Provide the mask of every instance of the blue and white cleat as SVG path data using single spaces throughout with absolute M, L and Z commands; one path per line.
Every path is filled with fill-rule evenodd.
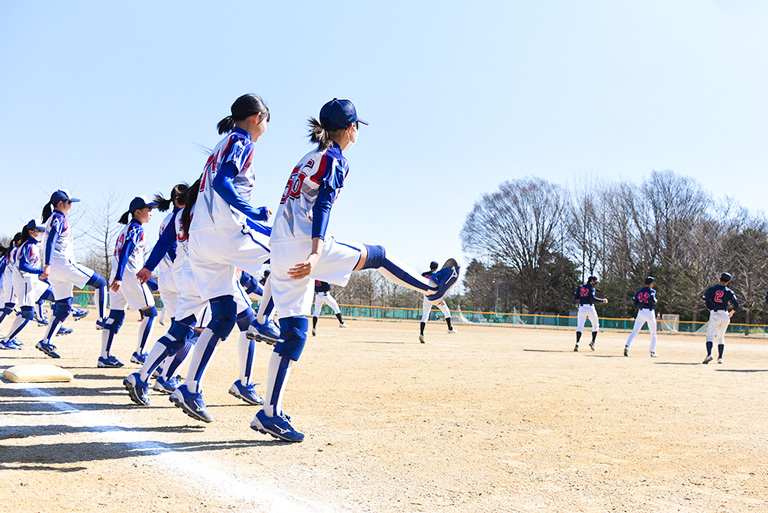
M 63 326 L 60 326 L 55 336 L 63 336 L 71 334 L 73 330 L 62 325 Z
M 426 296 L 427 299 L 434 304 L 439 303 L 444 297 L 450 289 L 458 280 L 460 272 L 460 268 L 456 260 L 451 258 L 446 261 L 441 269 L 432 275 L 431 275 L 429 279 L 435 282 L 438 286 L 437 292 Z
M 90 310 L 73 309 L 71 313 L 72 318 L 76 321 L 80 320 L 87 316 L 90 312 Z
M 49 323 L 49 321 L 47 317 L 37 317 L 36 315 L 35 320 L 39 326 L 47 326 Z
M 274 345 L 282 340 L 280 337 L 280 329 L 274 321 L 270 319 L 263 324 L 260 324 L 256 322 L 249 327 L 246 333 L 246 337 L 250 340 L 262 341 L 270 345 Z
M 108 358 L 98 357 L 97 368 L 120 368 L 124 366 L 124 364 L 114 356 L 110 355 Z
M 170 395 L 169 399 L 173 404 L 180 408 L 189 416 L 194 419 L 209 423 L 213 421 L 213 417 L 209 413 L 200 393 L 193 393 L 189 391 L 186 385 L 181 385 Z
M 262 405 L 264 401 L 263 400 L 256 391 L 254 384 L 242 385 L 241 380 L 236 380 L 229 390 L 229 394 L 244 401 L 248 404 L 253 405 Z
M 148 395 L 148 383 L 141 381 L 140 374 L 138 373 L 132 373 L 123 380 L 123 384 L 128 392 L 131 399 L 137 405 L 147 406 L 151 404 L 151 401 Z
M 19 350 L 23 349 L 21 347 L 16 340 L 17 339 L 11 339 L 13 340 L 4 341 L 0 342 L 0 349 L 9 350 Z
M 179 385 L 178 381 L 176 377 L 172 377 L 166 380 L 160 376 L 158 376 L 152 390 L 165 394 L 171 394 L 176 391 Z
M 148 355 L 148 353 L 142 353 L 134 352 L 131 357 L 130 361 L 135 364 L 142 365 L 144 364 Z
M 251 429 L 270 435 L 278 439 L 290 442 L 302 442 L 305 436 L 301 433 L 296 431 L 290 424 L 284 415 L 270 417 L 265 414 L 263 410 L 259 410 L 251 423 Z
M 52 344 L 43 342 L 45 341 L 41 341 L 34 346 L 39 350 L 45 353 L 49 357 L 58 359 L 60 356 L 56 351 L 56 347 Z

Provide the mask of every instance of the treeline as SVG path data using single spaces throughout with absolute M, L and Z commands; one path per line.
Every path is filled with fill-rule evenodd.
M 656 278 L 660 313 L 678 313 L 682 320 L 706 320 L 706 308 L 700 296 L 724 270 L 733 274 L 732 286 L 742 306 L 734 317 L 734 322 L 761 323 L 768 321 L 764 301 L 768 284 L 768 223 L 763 212 L 751 212 L 730 199 L 713 198 L 696 180 L 667 171 L 654 172 L 643 183 L 592 181 L 568 189 L 540 178 L 526 178 L 502 183 L 496 192 L 483 195 L 468 215 L 461 233 L 463 251 L 474 258 L 466 268 L 464 296 L 461 303 L 464 310 L 540 312 L 566 314 L 575 307 L 572 294 L 577 285 L 593 274 L 599 277 L 598 296 L 609 298 L 609 303 L 602 307 L 602 315 L 612 317 L 630 317 L 635 313 L 631 297 L 649 274 Z

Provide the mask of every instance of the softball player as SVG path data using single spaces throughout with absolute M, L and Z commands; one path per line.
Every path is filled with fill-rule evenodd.
M 705 359 L 702 363 L 707 364 L 713 360 L 712 353 L 714 340 L 718 341 L 718 359 L 717 361 L 720 365 L 723 361 L 724 345 L 724 335 L 732 317 L 738 307 L 738 302 L 735 294 L 727 285 L 732 279 L 732 274 L 725 272 L 720 275 L 719 284 L 712 286 L 707 289 L 702 297 L 710 311 L 710 316 L 707 329 L 706 342 L 707 355 Z M 734 309 L 729 311 L 728 306 L 729 302 L 733 303 Z
M 119 332 L 124 320 L 126 307 L 139 311 L 142 317 L 138 337 L 137 347 L 131 358 L 131 362 L 142 365 L 146 357 L 143 349 L 152 332 L 157 311 L 151 291 L 145 283 L 141 283 L 134 275 L 144 266 L 146 246 L 143 225 L 151 220 L 152 210 L 157 204 L 140 195 L 130 202 L 129 209 L 118 221 L 125 226 L 117 237 L 112 263 L 110 278 L 110 309 L 108 317 L 103 326 L 101 355 L 98 360 L 98 367 L 111 368 L 123 367 L 123 363 L 110 354 L 114 336 Z
M 424 330 L 429 318 L 433 305 L 425 296 L 423 302 L 423 313 L 420 325 L 420 331 L 419 340 L 421 343 L 425 343 Z M 451 313 L 444 300 L 436 305 L 443 313 L 448 327 L 448 334 L 454 334 L 458 332 L 452 328 Z M 422 273 L 422 276 L 429 278 L 438 270 L 438 262 L 433 261 L 430 264 L 430 270 Z
M 596 302 L 608 303 L 608 299 L 603 299 L 595 297 L 595 287 L 598 282 L 597 276 L 589 276 L 587 283 L 579 287 L 574 293 L 574 297 L 578 300 L 580 304 L 577 316 L 576 344 L 573 351 L 579 351 L 579 344 L 583 329 L 587 318 L 589 318 L 592 326 L 592 339 L 589 345 L 593 351 L 599 327 L 599 319 L 594 304 Z
M 656 292 L 654 289 L 655 279 L 650 276 L 645 279 L 646 286 L 636 291 L 633 297 L 633 301 L 638 308 L 638 312 L 634 324 L 633 329 L 627 340 L 624 350 L 624 356 L 628 358 L 628 353 L 632 342 L 639 332 L 643 325 L 647 323 L 651 337 L 650 352 L 650 357 L 658 357 L 655 351 L 657 340 L 657 327 L 655 311 L 656 299 Z
M 14 289 L 13 277 L 16 257 L 18 248 L 21 244 L 22 235 L 20 232 L 15 234 L 9 247 L 3 249 L 4 259 L 2 278 L 2 287 L 0 290 L 0 301 L 4 305 L 0 313 L 0 325 L 5 318 L 13 312 L 17 300 L 16 293 Z
M 67 190 L 57 190 L 52 195 L 49 202 L 43 209 L 42 220 L 47 223 L 44 244 L 43 272 L 40 279 L 49 281 L 54 298 L 52 309 L 53 314 L 44 338 L 35 347 L 54 359 L 60 357 L 51 341 L 53 335 L 72 311 L 72 293 L 73 285 L 81 288 L 88 285 L 94 288 L 94 297 L 100 315 L 96 325 L 103 328 L 106 302 L 106 281 L 101 275 L 74 261 L 74 251 L 73 236 L 66 217 L 71 210 L 73 202 L 79 202 L 79 199 L 71 198 Z
M 20 342 L 15 339 L 26 326 L 35 316 L 35 306 L 40 298 L 49 290 L 48 284 L 38 279 L 42 272 L 40 251 L 38 245 L 38 240 L 45 231 L 45 225 L 40 221 L 33 219 L 26 224 L 22 231 L 21 244 L 16 253 L 16 265 L 13 273 L 14 287 L 21 308 L 5 341 L 6 348 L 13 349 L 19 349 Z
M 340 309 L 337 302 L 330 293 L 331 285 L 327 282 L 315 280 L 314 291 L 315 291 L 314 310 L 312 324 L 312 336 L 316 336 L 316 326 L 324 304 L 328 304 L 333 311 L 339 322 L 339 328 L 346 328 L 348 327 L 343 321 Z
M 306 342 L 309 322 L 306 316 L 310 313 L 313 280 L 325 281 L 342 286 L 346 285 L 353 270 L 376 269 L 393 282 L 423 293 L 434 303 L 439 302 L 459 277 L 459 268 L 455 260 L 449 259 L 442 269 L 427 279 L 412 271 L 387 255 L 384 247 L 339 241 L 325 234 L 332 205 L 344 184 L 349 168 L 342 151 L 349 148 L 358 139 L 358 125 L 366 123 L 358 118 L 355 107 L 350 100 L 333 99 L 322 107 L 318 121 L 310 117 L 310 140 L 319 146 L 304 156 L 292 171 L 281 200 L 270 239 L 272 292 L 280 327 L 280 341 L 276 344 L 269 363 L 267 390 L 264 407 L 256 415 L 251 424 L 252 429 L 292 442 L 302 442 L 304 435 L 294 430 L 281 408 L 283 393 L 289 377 L 292 364 L 299 359 Z

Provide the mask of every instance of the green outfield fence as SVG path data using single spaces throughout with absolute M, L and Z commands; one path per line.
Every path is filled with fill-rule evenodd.
M 522 327 L 558 329 L 572 329 L 576 327 L 576 316 L 570 316 L 539 314 L 528 314 L 451 310 L 454 323 L 491 326 Z M 404 308 L 352 305 L 340 305 L 344 317 L 396 321 L 419 321 L 422 316 L 422 308 Z M 692 334 L 706 328 L 706 321 L 684 321 L 680 320 L 668 321 L 659 320 L 657 324 L 659 332 L 668 333 L 685 333 Z M 768 337 L 768 325 L 741 324 L 731 323 L 727 330 L 727 334 L 764 338 Z M 634 324 L 634 319 L 600 317 L 600 329 L 631 331 Z M 85 290 L 73 292 L 73 304 L 82 307 L 94 307 L 93 292 Z M 430 320 L 439 320 L 444 317 L 441 311 L 432 309 Z M 321 315 L 332 315 L 333 311 L 325 304 Z M 156 307 L 162 309 L 162 302 L 158 295 L 154 295 Z M 647 333 L 647 326 L 641 330 Z M 591 321 L 587 321 L 588 328 Z

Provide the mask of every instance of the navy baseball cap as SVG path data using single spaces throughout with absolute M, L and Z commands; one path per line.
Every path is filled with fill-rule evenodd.
M 130 204 L 129 208 L 129 212 L 134 212 L 139 209 L 147 207 L 153 207 L 151 208 L 157 207 L 157 203 L 153 201 L 149 201 L 145 196 L 138 196 L 133 199 Z
M 654 283 L 655 281 L 654 277 L 650 276 L 649 276 L 645 279 L 645 283 L 647 284 Z
M 54 192 L 51 197 L 50 202 L 54 207 L 58 202 L 63 201 L 78 202 L 82 200 L 71 197 L 69 191 L 65 189 L 61 189 Z
M 328 130 L 334 130 L 345 129 L 352 124 L 358 122 L 367 125 L 369 124 L 358 117 L 355 106 L 349 99 L 339 99 L 335 98 L 328 102 L 321 108 L 319 116 L 322 127 Z
M 722 273 L 720 277 L 720 281 L 727 282 L 731 281 L 732 277 L 731 273 L 725 272 L 723 273 Z
M 30 229 L 28 230 L 35 229 L 41 231 L 45 231 L 46 228 L 44 223 L 38 219 L 31 219 L 25 226 L 25 228 Z

